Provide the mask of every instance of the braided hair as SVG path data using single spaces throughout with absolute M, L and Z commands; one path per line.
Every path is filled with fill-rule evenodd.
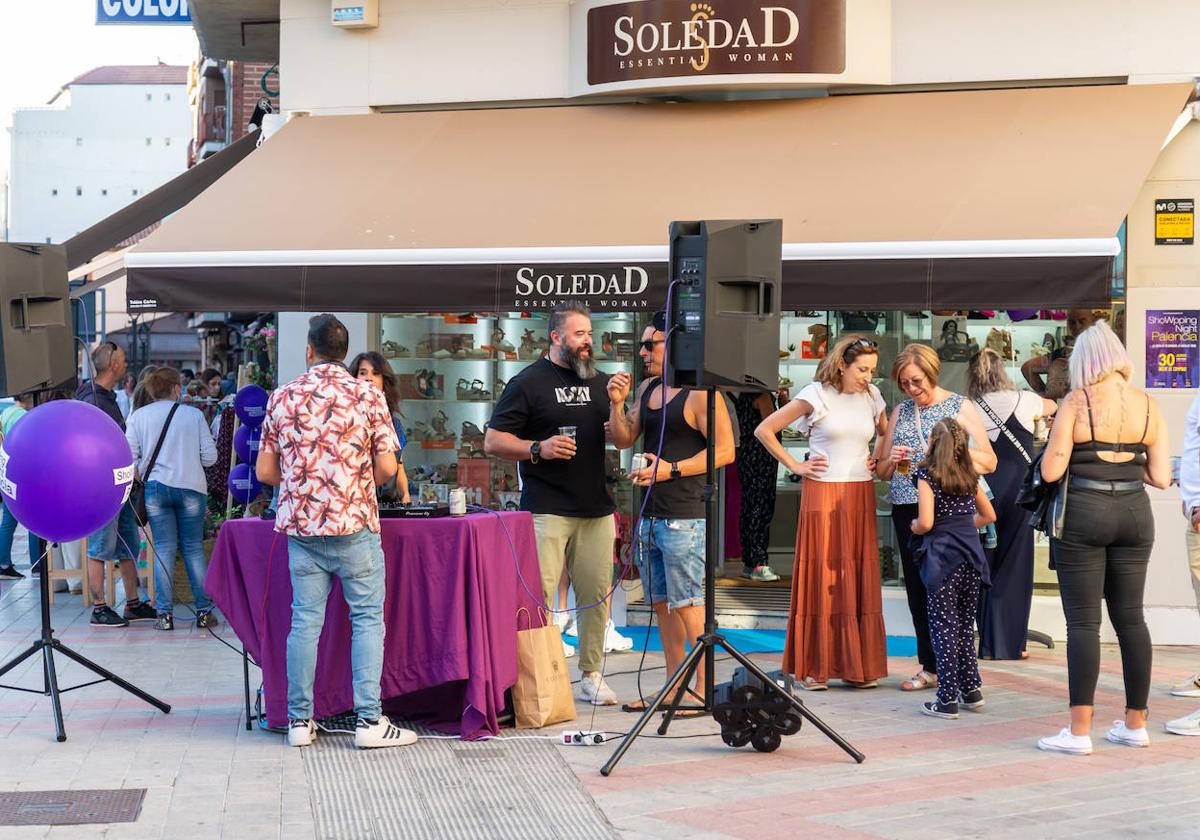
M 962 425 L 952 418 L 946 418 L 937 422 L 931 431 L 927 453 L 921 465 L 945 494 L 956 496 L 974 496 L 979 478 L 970 456 L 969 437 Z

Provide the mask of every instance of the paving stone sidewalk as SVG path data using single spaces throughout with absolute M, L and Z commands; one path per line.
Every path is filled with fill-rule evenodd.
M 599 809 L 602 832 L 626 838 L 892 838 L 1200 836 L 1200 740 L 1163 734 L 1161 721 L 1193 711 L 1200 702 L 1169 697 L 1165 688 L 1200 668 L 1200 648 L 1156 648 L 1149 750 L 1110 745 L 1102 736 L 1123 705 L 1117 649 L 1105 647 L 1092 756 L 1070 757 L 1039 752 L 1033 744 L 1066 723 L 1066 672 L 1063 651 L 1035 648 L 1026 662 L 982 663 L 988 705 L 983 713 L 948 722 L 921 716 L 916 709 L 925 696 L 900 693 L 896 685 L 916 668 L 911 659 L 890 660 L 891 676 L 872 691 L 837 688 L 803 696 L 809 707 L 868 755 L 860 766 L 808 724 L 773 754 L 727 748 L 710 719 L 676 721 L 669 738 L 641 738 L 608 779 L 597 772 L 615 746 L 569 747 L 533 742 L 541 752 L 527 784 L 572 771 Z M 244 729 L 240 657 L 216 640 L 181 621 L 174 633 L 157 632 L 148 623 L 121 630 L 92 630 L 79 598 L 62 596 L 52 610 L 60 639 L 174 706 L 166 716 L 108 684 L 82 688 L 65 696 L 67 742 L 56 744 L 48 700 L 36 695 L 0 690 L 0 791 L 145 787 L 148 794 L 137 822 L 111 825 L 0 828 L 0 838 L 264 838 L 344 840 L 321 822 L 312 768 L 277 735 Z M 23 649 L 37 633 L 37 590 L 26 581 L 0 584 L 0 662 Z M 610 682 L 624 700 L 637 696 L 638 651 L 608 656 Z M 582 705 L 573 727 L 625 732 L 636 716 Z M 450 826 L 471 803 L 431 793 L 427 799 L 454 813 L 438 814 Z M 645 693 L 662 684 L 661 655 L 649 653 L 642 681 Z M 40 681 L 40 665 L 29 661 L 1 681 L 32 686 Z M 406 832 L 399 821 L 366 836 L 430 836 L 426 825 Z M 569 825 L 550 821 L 528 836 L 571 838 Z M 63 685 L 88 679 L 79 668 L 60 660 Z M 445 778 L 431 774 L 413 784 L 445 785 Z M 755 656 L 765 668 L 777 667 L 778 656 Z M 732 665 L 720 662 L 717 679 L 728 678 Z M 453 751 L 458 742 L 440 740 L 433 747 Z M 236 644 L 226 627 L 220 635 Z

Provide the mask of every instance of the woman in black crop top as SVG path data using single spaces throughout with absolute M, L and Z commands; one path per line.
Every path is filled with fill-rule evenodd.
M 1142 611 L 1145 579 L 1154 537 L 1154 524 L 1145 484 L 1165 489 L 1170 481 L 1169 442 L 1160 412 L 1151 396 L 1129 384 L 1133 369 L 1122 344 L 1102 320 L 1079 335 L 1070 359 L 1071 391 L 1059 409 L 1041 466 L 1044 480 L 1069 482 L 1062 538 L 1051 540 L 1051 557 L 1057 572 L 1068 632 L 1067 644 L 1071 724 L 1057 735 L 1039 740 L 1040 749 L 1084 755 L 1092 751 L 1090 734 L 1094 693 L 1099 671 L 1100 602 L 1103 597 L 1119 641 L 1126 691 L 1125 717 L 1106 734 L 1109 741 L 1139 748 L 1149 745 L 1146 722 L 1152 654 L 1151 642 Z

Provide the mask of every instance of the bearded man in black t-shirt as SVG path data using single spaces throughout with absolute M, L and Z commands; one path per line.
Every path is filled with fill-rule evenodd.
M 489 455 L 517 462 L 522 484 L 521 509 L 533 513 L 545 603 L 552 604 L 565 565 L 574 589 L 578 605 L 580 684 L 581 698 L 595 705 L 615 705 L 618 700 L 601 675 L 604 640 L 609 611 L 606 598 L 612 582 L 615 531 L 614 506 L 605 481 L 605 424 L 610 414 L 610 376 L 595 369 L 590 311 L 584 304 L 572 301 L 555 307 L 549 316 L 549 355 L 525 368 L 508 382 L 487 427 L 484 450 Z

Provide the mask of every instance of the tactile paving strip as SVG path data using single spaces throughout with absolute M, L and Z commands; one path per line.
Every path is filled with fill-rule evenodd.
M 615 832 L 557 751 L 560 747 L 547 740 L 529 739 L 475 742 L 423 739 L 412 746 L 356 751 L 351 736 L 320 733 L 314 745 L 303 749 L 304 763 L 309 780 L 318 837 L 322 840 L 373 840 L 377 838 L 413 838 L 421 840 L 459 840 L 467 836 L 519 840 L 612 840 Z
M 65 790 L 0 793 L 0 826 L 101 824 L 131 822 L 137 820 L 146 792 L 146 788 L 104 790 Z

